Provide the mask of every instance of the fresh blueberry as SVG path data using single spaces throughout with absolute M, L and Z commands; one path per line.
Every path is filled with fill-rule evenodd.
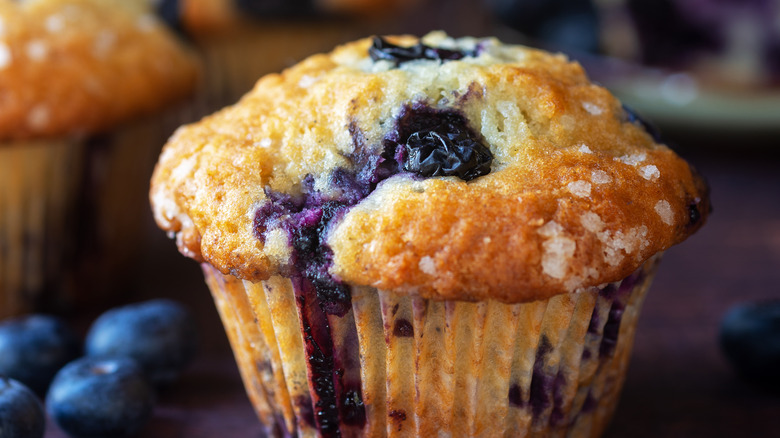
M 457 60 L 461 59 L 467 56 L 477 56 L 477 51 L 469 51 L 453 50 L 431 47 L 421 43 L 407 47 L 400 46 L 390 43 L 383 38 L 374 36 L 372 45 L 369 49 L 369 54 L 373 61 L 384 60 L 391 61 L 396 66 L 406 62 L 423 59 L 444 61 Z
M 125 356 L 135 359 L 154 384 L 167 384 L 176 380 L 183 369 L 194 358 L 197 348 L 196 325 L 191 315 L 182 305 L 167 299 L 157 299 L 113 309 L 102 314 L 93 324 L 88 333 L 85 344 L 86 354 L 91 357 L 108 357 Z
M 728 311 L 721 322 L 720 335 L 720 344 L 726 356 L 739 373 L 749 381 L 759 382 L 764 386 L 780 390 L 780 374 L 776 371 L 780 370 L 780 299 L 745 303 L 736 306 Z
M 4 375 L 21 382 L 39 394 L 43 394 L 54 376 L 60 368 L 80 355 L 81 349 L 79 340 L 69 327 L 61 320 L 53 316 L 41 315 L 29 315 L 0 322 L 0 375 Z
M 0 438 L 40 438 L 44 436 L 45 428 L 45 416 L 43 408 L 36 396 L 25 386 L 19 382 L 0 375 Z
M 118 358 L 100 358 L 84 357 L 68 364 L 57 374 L 49 390 L 46 401 L 48 413 L 67 434 L 75 438 L 91 438 L 126 437 L 135 435 L 145 424 L 151 416 L 155 399 L 154 390 L 137 363 L 132 359 L 124 357 Z

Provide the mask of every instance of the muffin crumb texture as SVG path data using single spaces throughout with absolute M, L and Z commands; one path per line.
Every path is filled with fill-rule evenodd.
M 390 290 L 424 298 L 470 301 L 492 299 L 507 303 L 527 302 L 624 279 L 650 257 L 685 239 L 702 225 L 710 211 L 706 184 L 687 163 L 658 141 L 657 134 L 603 88 L 590 82 L 580 66 L 562 56 L 488 39 L 452 38 L 436 31 L 420 39 L 408 36 L 365 39 L 342 46 L 328 54 L 314 55 L 282 73 L 264 76 L 241 101 L 195 124 L 180 128 L 163 151 L 152 181 L 151 197 L 158 225 L 175 235 L 182 253 L 211 265 L 223 273 L 254 282 L 277 276 L 303 276 L 313 283 L 330 314 L 344 314 L 349 303 L 348 285 Z

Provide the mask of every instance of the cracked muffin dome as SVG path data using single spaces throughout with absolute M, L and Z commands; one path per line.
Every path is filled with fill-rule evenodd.
M 223 272 L 254 283 L 275 275 L 308 277 L 329 304 L 343 302 L 346 284 L 367 286 L 436 299 L 524 302 L 619 280 L 629 275 L 652 256 L 685 239 L 702 225 L 710 210 L 706 185 L 690 166 L 654 137 L 652 130 L 605 89 L 590 82 L 580 66 L 561 55 L 501 43 L 495 39 L 451 38 L 437 31 L 420 39 L 409 36 L 363 39 L 311 57 L 282 73 L 264 76 L 240 102 L 176 132 L 163 151 L 153 177 L 150 197 L 158 225 L 176 237 L 180 251 Z
M 0 89 L 4 90 L 0 103 L 0 137 L 5 140 L 14 140 L 84 134 L 102 131 L 130 118 L 155 111 L 191 92 L 197 79 L 196 60 L 155 16 L 145 3 L 116 0 L 35 0 L 22 1 L 0 0 Z

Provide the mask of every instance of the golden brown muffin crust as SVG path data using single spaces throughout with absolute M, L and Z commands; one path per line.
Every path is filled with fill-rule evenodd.
M 490 40 L 451 39 L 437 32 L 424 37 L 429 46 L 481 48 L 481 55 L 451 62 L 419 61 L 393 68 L 384 61 L 375 62 L 366 57 L 370 39 L 342 46 L 329 55 L 315 55 L 281 74 L 265 76 L 241 102 L 176 133 L 164 150 L 152 181 L 151 197 L 158 225 L 176 235 L 180 250 L 191 257 L 207 261 L 224 273 L 255 281 L 290 272 L 290 237 L 281 229 L 265 230 L 264 242 L 256 237 L 255 211 L 268 203 L 267 193 L 300 194 L 308 177 L 316 191 L 328 199 L 340 195 L 330 184 L 335 169 L 357 170 L 360 154 L 380 154 L 382 142 L 405 107 L 415 103 L 457 110 L 485 140 L 495 157 L 489 174 L 467 182 L 454 177 L 418 178 L 402 173 L 381 182 L 372 193 L 331 224 L 325 241 L 334 252 L 330 272 L 348 284 L 373 286 L 433 298 L 522 302 L 622 279 L 651 256 L 686 238 L 702 224 L 709 210 L 706 185 L 687 164 L 628 117 L 620 103 L 604 89 L 590 83 L 579 65 L 564 57 Z M 417 42 L 417 38 L 405 37 L 392 40 L 406 45 Z
M 0 139 L 23 139 L 89 133 L 102 130 L 129 118 L 156 110 L 192 91 L 198 78 L 195 59 L 141 2 L 118 0 L 36 0 L 24 1 L 0 0 Z

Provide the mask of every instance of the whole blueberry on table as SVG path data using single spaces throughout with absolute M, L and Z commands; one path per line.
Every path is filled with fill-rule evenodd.
M 0 375 L 4 375 L 21 382 L 37 393 L 43 394 L 54 376 L 60 368 L 80 355 L 81 350 L 80 341 L 68 326 L 61 320 L 55 317 L 46 315 L 29 315 L 0 322 Z
M 741 375 L 748 380 L 762 384 L 766 388 L 780 390 L 780 327 L 780 299 L 739 304 L 726 313 L 721 323 L 720 338 L 721 346 L 726 356 Z
M 129 358 L 98 358 L 84 357 L 68 364 L 56 376 L 49 390 L 46 400 L 46 406 L 49 414 L 68 435 L 77 438 L 127 437 L 135 435 L 148 421 L 152 413 L 155 397 L 153 388 L 136 362 Z
M 45 416 L 42 405 L 32 391 L 19 382 L 0 375 L 0 438 L 42 438 L 45 430 Z
M 197 349 L 196 329 L 194 320 L 191 315 L 182 305 L 168 299 L 157 299 L 109 310 L 98 318 L 91 327 L 86 339 L 86 354 L 93 357 L 108 356 L 127 356 L 136 360 L 154 384 L 166 384 L 175 380 L 183 369 L 193 358 Z

